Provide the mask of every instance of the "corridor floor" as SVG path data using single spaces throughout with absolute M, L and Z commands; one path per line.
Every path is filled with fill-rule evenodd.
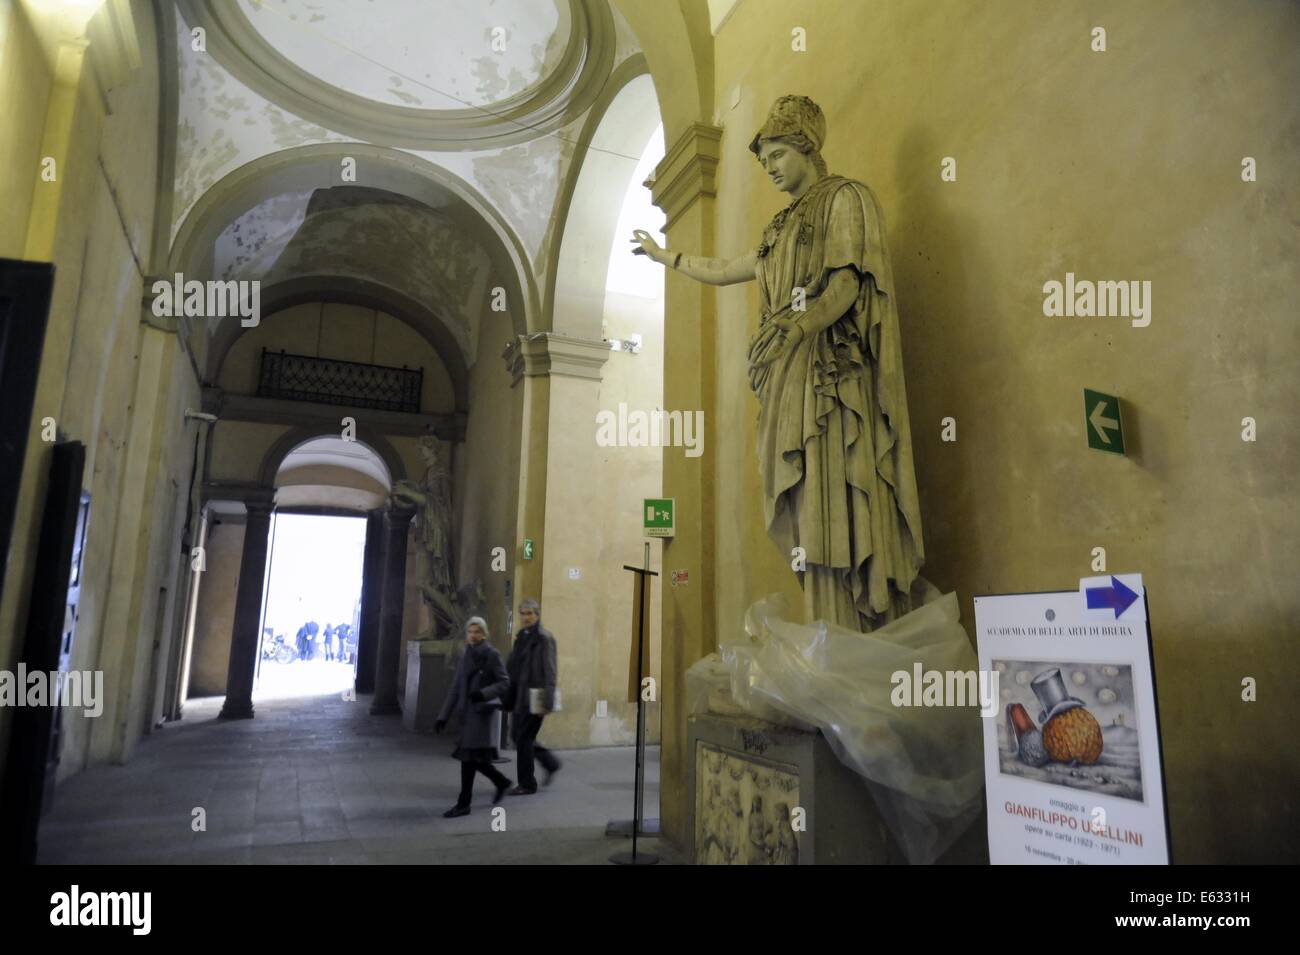
M 629 839 L 604 836 L 607 821 L 632 817 L 634 750 L 631 746 L 558 752 L 564 764 L 551 785 L 535 795 L 505 798 L 505 831 L 492 831 L 491 786 L 478 777 L 473 810 L 469 816 L 445 820 L 440 813 L 454 803 L 459 787 L 459 764 L 449 755 L 454 744 L 450 736 L 422 736 L 403 730 L 400 717 L 371 717 L 368 697 L 349 703 L 336 696 L 257 702 L 255 720 L 217 721 L 221 698 L 190 700 L 183 721 L 169 724 L 142 739 L 134 758 L 126 766 L 97 766 L 64 780 L 40 829 L 39 862 L 48 864 L 369 863 L 430 864 L 605 864 L 610 854 L 630 847 Z M 658 747 L 647 753 L 646 816 L 658 816 Z M 645 839 L 641 846 L 662 856 L 672 852 L 657 839 Z M 206 810 L 206 831 L 191 831 L 195 808 Z M 514 779 L 514 762 L 498 767 Z

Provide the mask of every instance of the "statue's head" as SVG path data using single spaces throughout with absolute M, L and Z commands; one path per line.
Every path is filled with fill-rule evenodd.
M 808 97 L 788 95 L 777 100 L 763 125 L 752 139 L 749 148 L 758 158 L 778 189 L 783 192 L 801 194 L 806 185 L 827 174 L 827 166 L 820 153 L 826 137 L 826 120 L 819 106 Z
M 444 470 L 440 446 L 436 438 L 430 434 L 420 437 L 418 444 L 418 452 L 428 468 L 438 471 Z

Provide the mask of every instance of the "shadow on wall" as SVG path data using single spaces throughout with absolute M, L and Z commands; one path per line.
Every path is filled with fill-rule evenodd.
M 957 417 L 959 438 L 981 425 L 975 414 L 978 396 L 958 367 L 980 353 L 991 351 L 1010 361 L 1016 352 L 996 339 L 997 326 L 954 304 L 981 300 L 969 277 L 992 273 L 981 245 L 964 239 L 977 233 L 975 224 L 960 217 L 929 183 L 940 183 L 936 158 L 943 155 L 942 148 L 930 131 L 915 125 L 903 134 L 896 158 L 895 176 L 901 187 L 892 209 L 885 208 L 886 228 L 901 319 L 902 349 L 926 557 L 922 574 L 944 592 L 957 589 L 968 634 L 973 634 L 973 594 L 956 579 L 953 556 L 960 547 L 964 560 L 977 567 L 995 555 L 981 552 L 968 470 L 976 463 L 962 457 L 960 440 L 955 447 L 941 442 L 942 418 Z M 986 441 L 996 435 L 981 435 L 981 447 L 988 448 Z

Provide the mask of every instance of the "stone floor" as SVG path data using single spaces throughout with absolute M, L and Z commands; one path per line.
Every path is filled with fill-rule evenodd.
M 559 752 L 564 765 L 550 786 L 533 796 L 505 798 L 505 831 L 492 831 L 491 785 L 478 778 L 472 814 L 456 819 L 441 818 L 459 790 L 459 763 L 450 758 L 451 738 L 419 736 L 402 730 L 400 717 L 370 717 L 367 697 L 351 703 L 333 695 L 257 702 L 255 720 L 216 721 L 220 698 L 189 701 L 183 721 L 166 725 L 141 741 L 135 757 L 125 766 L 97 766 L 63 782 L 41 827 L 39 862 L 51 864 L 226 863 L 604 864 L 612 853 L 630 847 L 630 839 L 604 836 L 607 821 L 632 815 L 634 749 L 622 747 Z M 647 754 L 646 816 L 657 817 L 659 768 L 657 747 Z M 658 839 L 643 839 L 640 846 L 673 862 L 678 856 Z M 194 808 L 206 810 L 206 832 L 191 831 Z M 498 767 L 514 779 L 514 762 Z

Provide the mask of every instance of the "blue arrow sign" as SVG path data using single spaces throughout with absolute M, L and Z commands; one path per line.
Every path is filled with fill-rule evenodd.
M 1111 586 L 1099 587 L 1090 587 L 1085 590 L 1088 609 L 1113 609 L 1116 619 L 1138 599 L 1138 594 L 1128 587 L 1116 577 L 1111 576 Z

